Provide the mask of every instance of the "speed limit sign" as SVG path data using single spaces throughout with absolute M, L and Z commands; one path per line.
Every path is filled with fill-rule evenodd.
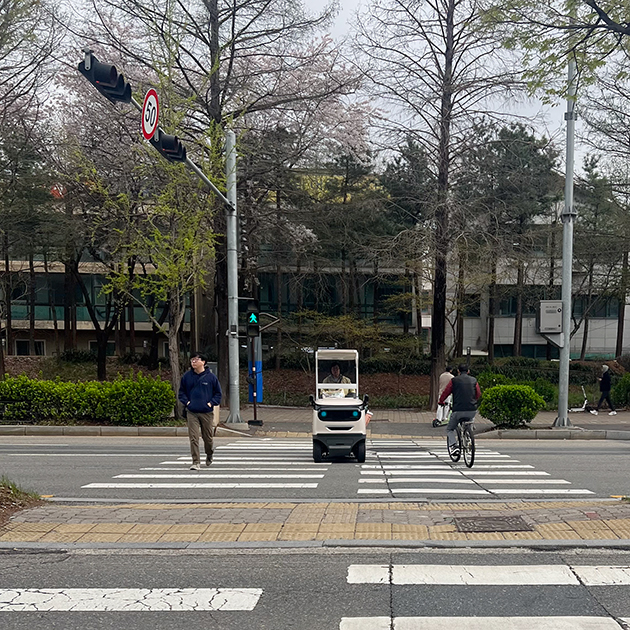
M 158 126 L 159 112 L 159 105 L 157 92 L 152 87 L 147 93 L 145 97 L 142 112 L 142 131 L 145 139 L 150 140 L 153 136 Z

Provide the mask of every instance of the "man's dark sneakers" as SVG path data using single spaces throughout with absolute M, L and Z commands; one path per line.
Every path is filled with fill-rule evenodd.
M 212 462 L 212 455 L 207 455 L 206 460 L 206 467 L 210 467 L 210 466 Z

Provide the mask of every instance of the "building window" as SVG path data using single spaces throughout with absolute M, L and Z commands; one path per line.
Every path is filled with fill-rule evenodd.
M 116 347 L 115 342 L 111 341 L 108 341 L 107 344 L 106 356 L 114 356 L 116 352 Z M 96 341 L 89 341 L 89 350 L 96 355 L 98 352 L 98 345 Z
M 30 344 L 29 340 L 15 340 L 15 354 L 18 356 L 30 356 Z M 35 340 L 35 356 L 45 356 L 45 340 Z
M 617 319 L 619 311 L 619 299 L 614 297 L 591 296 L 589 309 L 589 297 L 583 296 L 575 296 L 573 300 L 573 317 L 577 319 L 587 316 L 591 318 Z
M 463 311 L 463 316 L 469 318 L 479 318 L 481 315 L 481 300 L 479 294 L 466 294 L 464 298 Z

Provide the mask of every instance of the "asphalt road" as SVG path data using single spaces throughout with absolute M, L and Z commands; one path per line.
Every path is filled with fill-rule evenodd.
M 309 439 L 218 440 L 214 464 L 198 473 L 188 470 L 190 462 L 187 438 L 56 438 L 6 437 L 0 443 L 0 473 L 25 488 L 58 498 L 155 501 L 164 500 L 324 500 L 451 499 L 594 498 L 630 494 L 630 443 L 615 441 L 478 440 L 478 459 L 470 472 L 461 464 L 452 465 L 446 456 L 442 441 L 375 440 L 369 447 L 365 466 L 349 458 L 315 464 L 312 460 Z
M 199 552 L 191 555 L 180 552 L 78 552 L 48 553 L 0 552 L 0 626 L 5 630 L 23 630 L 55 628 L 90 630 L 129 628 L 151 630 L 157 628 L 208 629 L 307 629 L 327 630 L 351 628 L 451 628 L 450 617 L 480 618 L 486 630 L 516 627 L 508 624 L 520 617 L 537 617 L 537 622 L 529 622 L 530 628 L 589 628 L 595 630 L 623 627 L 612 620 L 630 618 L 630 586 L 591 585 L 581 577 L 585 567 L 630 564 L 629 553 L 506 551 L 403 551 L 385 552 L 374 549 L 371 553 L 326 550 L 281 552 L 266 550 Z M 45 611 L 37 592 L 43 589 L 60 589 L 68 595 L 77 594 L 67 589 L 116 589 L 120 597 L 128 589 L 247 589 L 255 595 L 249 610 L 127 611 Z M 463 567 L 472 575 L 475 569 L 487 567 L 490 575 L 507 566 L 506 572 L 532 574 L 512 584 L 479 584 L 472 577 L 461 584 L 398 583 L 397 572 L 401 566 L 427 567 L 428 574 L 437 576 L 443 564 L 456 571 Z M 350 575 L 363 572 L 366 566 L 377 565 L 392 577 L 381 583 L 366 583 L 362 578 L 350 584 Z M 28 589 L 31 611 L 8 611 L 6 605 Z M 589 625 L 561 625 L 558 618 L 589 618 Z M 557 571 L 569 578 L 557 584 L 538 583 Z M 419 625 L 429 617 L 436 617 L 435 625 Z M 416 618 L 407 625 L 398 625 L 400 618 Z M 459 628 L 474 627 L 458 621 Z

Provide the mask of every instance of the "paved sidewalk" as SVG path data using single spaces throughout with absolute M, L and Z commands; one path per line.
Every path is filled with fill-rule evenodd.
M 510 546 L 630 547 L 630 502 L 617 499 L 599 499 L 590 501 L 444 502 L 429 503 L 411 502 L 247 502 L 154 504 L 136 503 L 74 505 L 46 503 L 18 513 L 0 530 L 0 548 L 91 548 L 96 547 L 197 548 L 276 546 Z M 532 530 L 478 533 L 460 533 L 454 519 L 461 517 L 507 517 L 520 516 Z

